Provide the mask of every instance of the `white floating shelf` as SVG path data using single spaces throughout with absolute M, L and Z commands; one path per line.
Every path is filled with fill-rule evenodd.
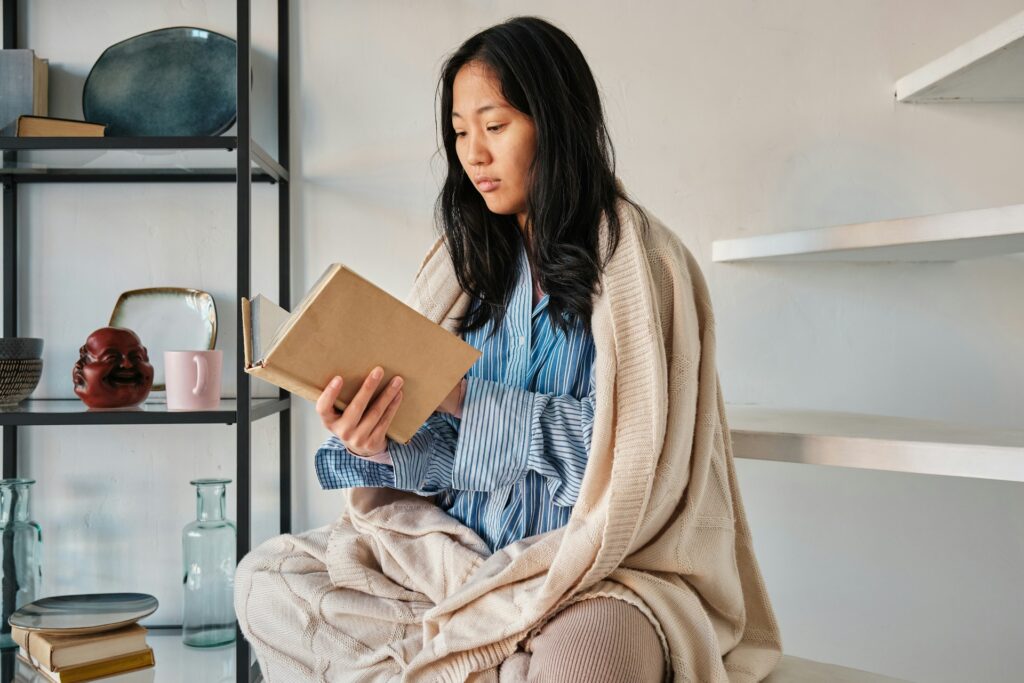
M 734 457 L 879 470 L 1024 482 L 1024 431 L 998 430 L 926 420 L 867 414 L 773 408 L 726 403 L 727 418 L 732 438 Z
M 761 260 L 790 261 L 949 261 L 1024 252 L 1024 204 L 1014 205 L 863 223 L 834 226 L 714 241 L 712 247 L 712 261 L 719 262 Z
M 1024 79 L 1020 78 L 1024 70 L 1024 12 L 1021 12 L 955 49 L 898 80 L 895 87 L 895 95 L 898 102 L 1024 102 Z

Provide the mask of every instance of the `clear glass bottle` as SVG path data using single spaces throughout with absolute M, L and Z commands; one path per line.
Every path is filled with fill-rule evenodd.
M 10 635 L 9 617 L 18 608 L 37 599 L 41 584 L 42 536 L 40 525 L 29 519 L 30 486 L 36 482 L 32 479 L 15 478 L 0 480 L 0 599 L 2 603 L 2 624 L 0 628 L 0 647 L 17 647 Z
M 184 527 L 182 537 L 182 546 L 184 565 L 184 604 L 182 633 L 184 644 L 197 647 L 212 647 L 233 642 L 236 635 L 235 616 L 233 604 L 233 587 L 236 562 L 236 529 L 234 523 L 226 519 L 226 486 L 231 479 L 198 479 L 190 482 L 197 489 L 197 519 Z

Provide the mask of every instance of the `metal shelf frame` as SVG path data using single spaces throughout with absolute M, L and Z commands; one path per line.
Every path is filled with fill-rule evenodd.
M 210 410 L 168 411 L 165 402 L 149 401 L 136 408 L 103 410 L 88 410 L 78 398 L 72 399 L 30 399 L 19 405 L 17 409 L 0 410 L 0 425 L 21 426 L 178 424 L 235 424 L 237 420 L 237 401 L 233 399 L 222 399 L 220 407 Z M 255 421 L 282 412 L 290 407 L 290 398 L 252 398 L 251 399 L 251 420 Z
M 150 183 L 154 182 L 165 183 L 179 182 L 194 183 L 236 182 L 236 168 L 214 168 L 188 169 L 141 169 L 119 168 L 90 169 L 58 168 L 36 169 L 0 169 L 0 180 L 3 184 L 76 183 L 130 183 L 137 182 Z M 275 183 L 274 179 L 265 173 L 253 173 L 252 183 Z
M 276 158 L 253 141 L 251 126 L 251 0 L 236 0 L 237 94 L 236 135 L 210 137 L 0 138 L 5 163 L 0 175 L 3 186 L 3 336 L 18 336 L 18 271 L 18 186 L 25 183 L 76 182 L 235 182 L 236 186 L 237 220 L 236 253 L 237 276 L 235 302 L 251 295 L 251 189 L 254 182 L 276 183 L 278 191 L 278 250 L 279 304 L 287 308 L 291 305 L 290 190 L 288 179 L 290 152 L 289 77 L 289 0 L 277 0 L 277 86 L 278 146 Z M 251 462 L 251 422 L 275 414 L 279 416 L 280 533 L 291 532 L 291 400 L 289 392 L 280 389 L 276 399 L 253 398 L 250 378 L 239 361 L 236 365 L 237 398 L 214 411 L 172 412 L 146 405 L 143 410 L 90 412 L 62 408 L 39 410 L 39 405 L 26 405 L 23 409 L 0 413 L 3 436 L 3 477 L 16 477 L 18 470 L 18 426 L 75 424 L 234 424 L 236 433 L 237 531 L 236 557 L 240 560 L 251 548 L 252 479 Z M 81 149 L 223 149 L 235 152 L 236 168 L 154 169 L 21 169 L 13 167 L 19 151 Z M 3 49 L 20 48 L 18 0 L 2 0 Z M 236 621 L 236 681 L 250 681 L 250 649 Z M 2 653 L 2 681 L 13 675 L 13 652 Z M 237 359 L 244 357 L 241 333 L 236 338 Z M 236 329 L 242 330 L 240 307 L 235 304 Z
M 238 136 L 182 137 L 50 137 L 25 138 L 0 136 L 0 150 L 6 151 L 5 162 L 13 159 L 9 152 L 30 151 L 115 150 L 224 150 L 233 153 L 238 147 Z M 6 162 L 0 173 L 5 182 L 23 182 L 22 178 L 42 177 L 41 183 L 48 176 L 63 174 L 72 177 L 76 182 L 109 181 L 112 174 L 127 176 L 129 180 L 156 182 L 175 176 L 185 179 L 213 172 L 219 177 L 213 179 L 235 181 L 234 170 L 200 167 L 183 169 L 155 168 L 111 169 L 106 168 L 86 169 L 24 169 L 7 167 Z M 288 170 L 250 137 L 249 142 L 250 159 L 260 168 L 260 173 L 250 173 L 254 180 L 274 182 L 288 181 Z

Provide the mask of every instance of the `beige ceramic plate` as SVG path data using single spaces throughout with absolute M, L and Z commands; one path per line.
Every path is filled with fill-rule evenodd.
M 43 598 L 27 604 L 16 610 L 9 619 L 10 624 L 29 631 L 59 631 L 69 633 L 88 633 L 105 631 L 132 623 L 156 611 L 159 603 L 154 596 L 138 593 L 97 593 L 93 594 L 65 595 Z
M 127 291 L 121 294 L 111 315 L 109 325 L 131 329 L 139 336 L 148 353 L 149 361 L 154 369 L 153 391 L 165 391 L 164 351 L 179 350 L 213 350 L 216 341 L 217 325 L 216 307 L 212 295 L 202 290 L 172 287 L 158 287 Z

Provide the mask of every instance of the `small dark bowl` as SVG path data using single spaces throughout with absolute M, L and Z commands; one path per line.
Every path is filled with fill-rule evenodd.
M 29 396 L 35 389 L 40 379 L 43 363 L 42 359 L 0 359 L 0 407 L 13 407 Z
M 5 337 L 0 339 L 0 359 L 12 359 L 16 360 L 35 359 L 41 359 L 42 355 L 44 341 L 42 338 L 20 337 Z

